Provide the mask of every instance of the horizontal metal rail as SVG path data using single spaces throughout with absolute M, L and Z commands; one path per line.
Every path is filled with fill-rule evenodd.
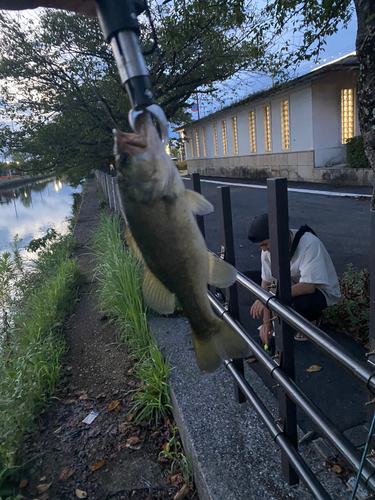
M 243 377 L 238 371 L 232 360 L 227 360 L 223 362 L 225 366 L 237 383 L 249 402 L 254 408 L 262 421 L 266 426 L 275 442 L 276 442 L 287 457 L 290 463 L 300 477 L 318 500 L 331 500 L 330 496 L 318 480 L 312 471 L 295 448 L 291 444 L 289 440 L 276 424 L 272 416 L 259 398 Z
M 234 320 L 218 300 L 208 291 L 208 297 L 214 309 L 248 344 L 257 360 L 262 363 L 270 374 L 280 385 L 288 395 L 306 414 L 311 419 L 323 436 L 329 440 L 343 458 L 356 470 L 358 470 L 361 458 L 359 452 L 351 443 L 301 390 L 285 373 L 273 359 L 269 357 L 266 353 L 253 339 L 249 337 L 245 329 Z M 375 469 L 369 461 L 366 461 L 363 468 L 361 477 L 364 482 L 371 490 L 375 492 Z
M 255 295 L 258 299 L 300 333 L 304 335 L 314 344 L 354 376 L 375 395 L 375 374 L 373 370 L 363 363 L 360 362 L 343 348 L 329 336 L 300 315 L 290 307 L 283 304 L 279 301 L 270 293 L 265 290 L 260 286 L 239 272 L 237 273 L 237 282 L 246 289 Z

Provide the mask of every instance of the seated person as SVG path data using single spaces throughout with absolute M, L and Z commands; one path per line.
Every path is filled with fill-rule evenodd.
M 308 226 L 304 226 L 297 230 L 289 230 L 289 247 L 291 254 L 290 262 L 291 282 L 291 292 L 293 300 L 292 306 L 300 315 L 313 322 L 320 318 L 324 309 L 337 303 L 341 295 L 337 275 L 331 259 L 324 245 Z M 272 275 L 271 270 L 271 259 L 269 241 L 268 214 L 262 214 L 252 218 L 248 225 L 248 239 L 254 243 L 262 249 L 261 258 L 261 286 L 267 291 L 270 284 Z M 257 299 L 250 310 L 251 317 L 259 319 L 263 315 L 263 323 L 260 329 L 260 337 L 263 345 L 267 345 L 269 340 L 273 333 L 273 325 L 271 319 L 271 311 Z M 293 338 L 300 341 L 308 340 L 298 333 Z

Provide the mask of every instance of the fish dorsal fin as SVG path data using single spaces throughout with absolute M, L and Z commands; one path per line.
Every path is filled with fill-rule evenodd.
M 125 230 L 125 236 L 126 242 L 132 254 L 138 261 L 143 262 L 144 262 L 143 256 L 131 232 L 129 225 L 128 225 Z
M 216 257 L 213 253 L 208 253 L 209 263 L 209 274 L 208 283 L 213 286 L 221 288 L 225 288 L 231 285 L 235 282 L 237 274 L 237 270 L 231 265 L 220 258 Z
M 213 205 L 205 198 L 201 194 L 191 190 L 185 190 L 185 194 L 192 212 L 197 215 L 205 215 L 210 213 L 214 211 Z
M 175 295 L 168 290 L 155 276 L 149 269 L 147 266 L 144 266 L 144 271 L 143 292 L 144 298 L 146 302 L 152 309 L 161 314 L 170 314 L 174 312 L 175 306 Z

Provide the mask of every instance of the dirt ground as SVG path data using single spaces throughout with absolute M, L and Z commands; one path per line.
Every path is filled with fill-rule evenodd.
M 89 244 L 90 235 L 96 226 L 99 215 L 99 208 L 94 179 L 89 179 L 74 234 L 77 241 L 75 255 L 87 280 L 83 295 L 65 329 L 68 352 L 66 357 L 61 385 L 56 391 L 56 400 L 49 411 L 40 422 L 38 430 L 25 436 L 25 453 L 28 464 L 23 473 L 20 493 L 27 499 L 50 500 L 67 500 L 79 498 L 98 499 L 167 499 L 182 496 L 183 480 L 178 471 L 171 472 L 171 462 L 160 455 L 163 445 L 170 440 L 174 424 L 168 420 L 153 425 L 143 422 L 137 426 L 132 424 L 132 418 L 126 417 L 131 408 L 132 395 L 137 387 L 137 380 L 132 375 L 132 364 L 128 357 L 125 347 L 120 341 L 115 326 L 102 317 L 97 300 Z M 196 490 L 184 488 L 188 493 L 184 498 L 198 500 Z M 82 422 L 91 412 L 98 414 L 91 424 Z M 108 407 L 111 403 L 114 408 L 110 412 Z

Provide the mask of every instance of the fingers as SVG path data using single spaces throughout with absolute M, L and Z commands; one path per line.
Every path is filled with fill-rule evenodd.
M 252 306 L 250 310 L 250 315 L 255 319 L 259 319 L 261 316 L 265 307 L 258 299 Z

